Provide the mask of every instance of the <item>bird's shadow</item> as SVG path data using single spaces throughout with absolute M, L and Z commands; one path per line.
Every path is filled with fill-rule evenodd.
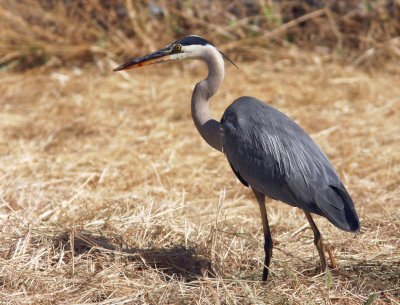
M 187 281 L 192 281 L 205 276 L 213 278 L 215 273 L 212 269 L 210 260 L 206 258 L 205 252 L 194 248 L 189 248 L 182 245 L 178 245 L 170 248 L 158 248 L 156 247 L 143 249 L 119 244 L 115 242 L 115 238 L 109 238 L 104 236 L 92 234 L 88 232 L 77 232 L 73 231 L 58 236 L 54 241 L 57 246 L 71 252 L 74 257 L 89 254 L 100 254 L 110 256 L 116 259 L 134 262 L 135 270 L 141 270 L 152 269 L 156 270 L 166 277 L 177 277 Z

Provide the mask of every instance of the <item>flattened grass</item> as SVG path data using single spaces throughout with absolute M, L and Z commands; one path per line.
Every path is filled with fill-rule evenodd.
M 251 95 L 267 101 L 296 120 L 322 147 L 331 159 L 354 199 L 362 224 L 361 234 L 354 235 L 339 231 L 324 219 L 316 217 L 318 225 L 331 246 L 338 262 L 339 270 L 333 270 L 330 290 L 318 268 L 319 261 L 306 220 L 300 211 L 278 202 L 268 201 L 267 206 L 275 245 L 270 280 L 266 286 L 260 282 L 263 257 L 262 232 L 258 208 L 250 191 L 237 182 L 223 155 L 207 146 L 197 133 L 190 117 L 190 94 L 195 83 L 205 75 L 205 70 L 197 64 L 155 66 L 127 73 L 108 73 L 114 65 L 104 62 L 97 67 L 63 69 L 56 71 L 33 71 L 22 74 L 2 74 L 0 83 L 1 109 L 0 132 L 0 269 L 1 303 L 10 304 L 98 303 L 103 304 L 173 303 L 220 304 L 361 304 L 375 297 L 375 304 L 398 304 L 400 295 L 400 246 L 399 242 L 400 214 L 400 135 L 399 131 L 400 101 L 399 76 L 383 72 L 369 73 L 327 62 L 316 53 L 297 54 L 291 53 L 279 60 L 239 64 L 240 70 L 227 66 L 227 77 L 219 93 L 213 98 L 212 105 L 216 117 L 220 117 L 227 105 L 240 95 Z

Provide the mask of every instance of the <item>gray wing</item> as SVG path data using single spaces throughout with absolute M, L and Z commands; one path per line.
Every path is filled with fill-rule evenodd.
M 313 213 L 324 216 L 336 226 L 347 231 L 357 231 L 359 227 L 359 221 L 352 200 L 326 156 L 310 137 L 291 119 L 277 110 L 252 97 L 241 97 L 227 108 L 221 120 L 224 138 L 223 147 L 224 152 L 234 172 L 241 182 L 272 198 Z

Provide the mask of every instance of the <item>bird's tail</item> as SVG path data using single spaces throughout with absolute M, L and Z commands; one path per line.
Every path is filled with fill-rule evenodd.
M 350 232 L 358 232 L 360 229 L 360 223 L 355 209 L 354 204 L 350 196 L 343 185 L 338 187 L 334 186 L 330 186 L 329 190 L 324 194 L 324 198 L 320 198 L 324 203 L 318 205 L 322 211 L 324 216 L 333 224 L 340 229 Z

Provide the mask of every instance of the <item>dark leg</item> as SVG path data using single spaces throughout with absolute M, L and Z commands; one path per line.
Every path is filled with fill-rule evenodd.
M 325 249 L 328 253 L 332 264 L 332 268 L 336 268 L 336 263 L 332 253 L 329 247 L 325 247 L 324 242 L 323 244 L 323 239 L 315 223 L 312 218 L 311 214 L 307 212 L 304 211 L 305 214 L 314 234 L 314 243 L 318 251 L 320 257 L 321 265 L 323 271 L 325 270 L 327 266 L 325 254 Z
M 264 235 L 264 244 L 265 256 L 264 263 L 262 280 L 267 281 L 268 276 L 269 272 L 269 268 L 272 255 L 272 251 L 273 247 L 271 235 L 266 211 L 265 202 L 265 195 L 253 189 L 253 191 L 258 202 L 260 209 L 261 216 L 262 220 Z

